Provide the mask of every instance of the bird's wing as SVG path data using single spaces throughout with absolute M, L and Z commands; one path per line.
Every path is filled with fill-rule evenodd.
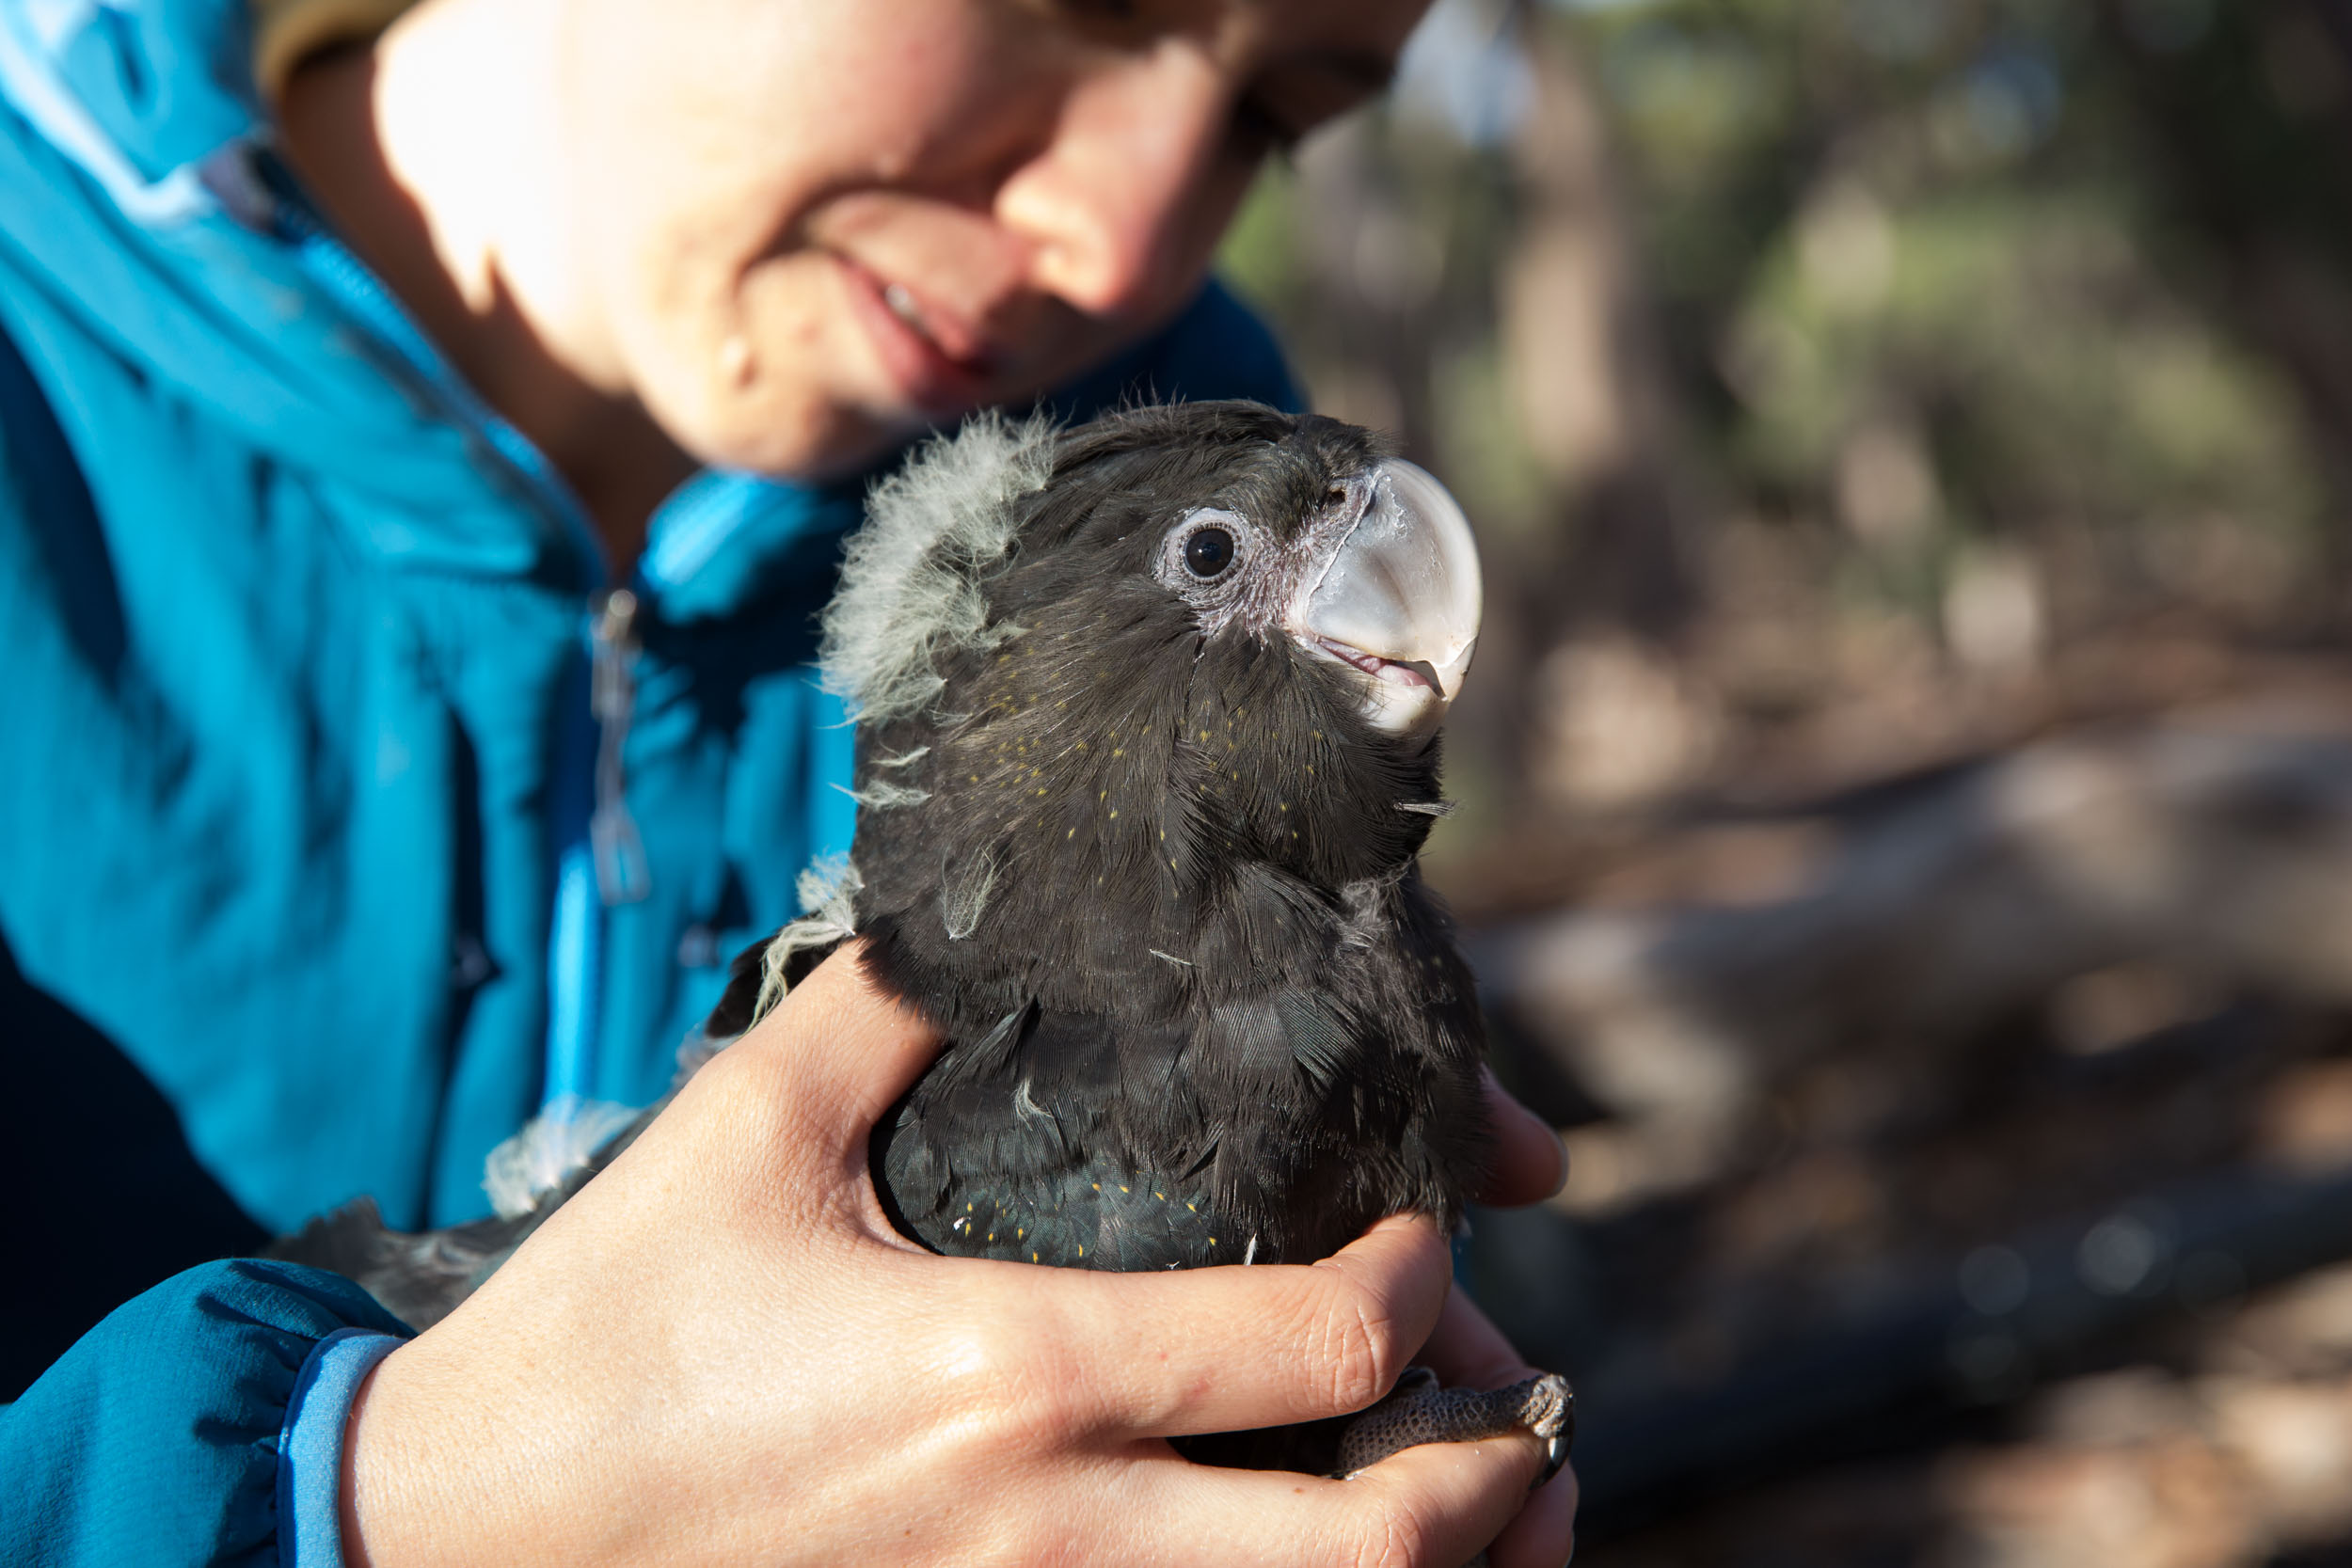
M 1191 1158 L 1149 1159 L 1129 1114 L 1133 1096 L 1117 1088 L 1138 1063 L 1165 1074 L 1189 1044 L 1175 1030 L 1031 1008 L 975 1042 L 955 1044 L 878 1132 L 877 1169 L 899 1227 L 941 1253 L 1124 1272 L 1242 1261 L 1248 1239 L 1222 1226 L 1208 1201 L 1207 1154 L 1213 1152 L 1214 1130 L 1196 1127 Z M 1168 1085 L 1159 1111 L 1181 1113 L 1190 1090 L 1178 1079 Z
M 1263 991 L 1166 1022 L 1023 1009 L 969 1044 L 954 1044 L 878 1132 L 876 1165 L 895 1224 L 941 1253 L 1126 1272 L 1277 1259 L 1308 1236 L 1349 1238 L 1374 1218 L 1344 1182 L 1345 1159 L 1320 1160 L 1328 1101 L 1354 1099 L 1355 1025 L 1328 999 L 1297 986 Z M 1318 1222 L 1303 1230 L 1286 1222 L 1282 1201 L 1305 1191 Z

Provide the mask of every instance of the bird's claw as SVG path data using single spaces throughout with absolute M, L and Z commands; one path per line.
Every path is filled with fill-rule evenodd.
M 1546 1374 L 1492 1392 L 1441 1388 L 1434 1372 L 1418 1367 L 1407 1370 L 1388 1396 L 1352 1420 L 1341 1436 L 1336 1475 L 1352 1475 L 1404 1449 L 1434 1442 L 1475 1441 L 1518 1430 L 1529 1431 L 1545 1444 L 1546 1461 L 1534 1484 L 1539 1486 L 1552 1478 L 1565 1463 L 1574 1435 L 1574 1396 L 1565 1377 Z
M 1574 1392 L 1565 1376 L 1549 1373 L 1520 1386 L 1528 1389 L 1525 1406 L 1528 1429 L 1546 1443 L 1546 1462 L 1530 1489 L 1540 1487 L 1555 1477 L 1566 1463 L 1575 1434 Z

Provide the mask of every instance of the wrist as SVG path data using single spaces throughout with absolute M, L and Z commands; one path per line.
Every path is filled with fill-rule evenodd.
M 596 1475 L 594 1440 L 572 1441 L 598 1429 L 596 1411 L 582 1407 L 565 1372 L 493 1333 L 487 1343 L 446 1322 L 386 1357 L 358 1388 L 346 1428 L 339 1498 L 345 1568 L 453 1568 L 516 1560 L 516 1543 L 531 1544 L 522 1556 L 549 1560 L 606 1560 L 613 1542 L 607 1512 L 612 1474 Z
M 338 1328 L 316 1339 L 296 1374 L 278 1435 L 276 1497 L 279 1560 L 294 1568 L 341 1568 L 345 1560 L 341 1538 L 342 1478 L 351 1412 L 359 1387 L 389 1353 L 405 1341 L 398 1335 L 357 1325 Z
M 354 1397 L 346 1425 L 338 1488 L 338 1507 L 344 1568 L 389 1568 L 386 1560 L 371 1549 L 359 1503 L 361 1475 L 364 1469 L 381 1480 L 383 1460 L 378 1453 L 371 1463 L 360 1456 L 364 1434 L 369 1431 L 368 1415 L 373 1390 L 388 1363 L 379 1363 L 363 1380 Z
M 451 1502 L 472 1468 L 454 1434 L 430 1430 L 435 1402 L 414 1399 L 413 1378 L 420 1357 L 405 1346 L 374 1367 L 356 1393 L 345 1431 L 339 1497 L 343 1568 L 432 1568 L 475 1560 L 461 1523 L 481 1524 L 479 1515 Z

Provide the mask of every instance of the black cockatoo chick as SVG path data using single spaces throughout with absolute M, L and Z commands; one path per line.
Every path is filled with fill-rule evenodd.
M 1417 1210 L 1453 1227 L 1488 1150 L 1480 1076 L 1483 1037 L 1470 977 L 1415 862 L 1439 804 L 1438 726 L 1470 666 L 1482 587 L 1468 522 L 1439 483 L 1356 427 L 1242 403 L 1138 408 L 1068 432 L 986 419 L 930 447 L 875 492 L 825 621 L 825 673 L 859 715 L 857 849 L 810 913 L 744 958 L 707 1035 L 739 1035 L 818 958 L 854 933 L 873 976 L 944 1029 L 948 1046 L 873 1137 L 875 1184 L 898 1228 L 940 1253 L 1115 1271 L 1311 1260 L 1332 1254 L 1386 1213 Z M 1396 1447 L 1531 1426 L 1565 1451 L 1567 1393 L 1556 1377 L 1492 1395 L 1437 1392 L 1425 1376 L 1353 1425 L 1193 1441 L 1200 1457 L 1321 1470 L 1357 1468 Z M 512 1243 L 503 1231 L 456 1248 L 406 1239 L 376 1266 L 484 1274 Z
M 1484 1149 L 1479 1032 L 1470 981 L 1414 866 L 1438 800 L 1437 726 L 1470 661 L 1481 589 L 1468 524 L 1433 479 L 1379 452 L 1360 429 L 1229 404 L 1143 409 L 1054 440 L 1036 430 L 977 426 L 879 494 L 827 617 L 828 670 L 860 712 L 861 821 L 850 897 L 875 976 L 922 1008 L 956 1042 L 877 1138 L 879 1174 L 903 1230 L 946 1253 L 1122 1270 L 1320 1259 L 1399 1208 L 1454 1220 Z

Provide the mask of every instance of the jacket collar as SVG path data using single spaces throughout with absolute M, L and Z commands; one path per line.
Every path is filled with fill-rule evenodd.
M 256 449 L 330 485 L 358 546 L 396 567 L 542 578 L 589 588 L 604 572 L 579 509 L 543 457 L 486 409 L 387 292 L 316 216 L 271 150 L 272 128 L 255 84 L 252 20 L 243 0 L 0 0 L 0 271 L 14 271 L 167 394 L 195 407 Z M 855 519 L 860 483 L 810 488 L 715 472 L 689 482 L 654 518 L 645 578 L 659 610 L 719 615 L 767 585 L 762 566 L 792 553 L 811 532 L 834 531 Z

